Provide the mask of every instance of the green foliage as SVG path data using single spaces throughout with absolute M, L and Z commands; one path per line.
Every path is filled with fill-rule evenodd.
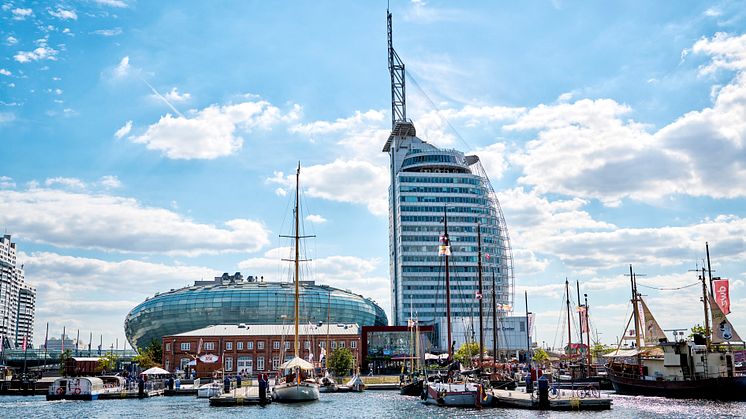
M 100 372 L 109 372 L 113 371 L 116 367 L 117 362 L 118 358 L 115 354 L 110 352 L 105 355 L 99 359 L 98 368 Z
M 59 368 L 60 375 L 64 375 L 64 370 L 66 362 L 68 359 L 72 358 L 72 351 L 68 349 L 69 350 L 66 350 L 60 354 L 60 370 Z
M 691 328 L 691 332 L 689 335 L 690 339 L 693 335 L 698 334 L 705 336 L 707 335 L 706 331 L 704 327 L 700 325 L 696 325 Z
M 347 375 L 349 371 L 353 368 L 354 358 L 351 352 L 348 348 L 340 348 L 333 351 L 328 360 L 328 367 L 335 375 L 340 376 Z
M 533 351 L 533 360 L 539 363 L 543 363 L 549 360 L 549 356 L 547 352 L 542 348 L 538 347 L 540 348 L 535 348 Z
M 137 363 L 141 368 L 146 369 L 156 366 L 160 366 L 162 358 L 162 348 L 161 343 L 154 339 L 153 338 L 147 347 L 138 349 L 139 354 L 133 358 L 133 361 Z
M 479 344 L 475 342 L 466 342 L 456 351 L 454 355 L 454 359 L 458 361 L 463 365 L 470 365 L 473 357 L 479 354 Z

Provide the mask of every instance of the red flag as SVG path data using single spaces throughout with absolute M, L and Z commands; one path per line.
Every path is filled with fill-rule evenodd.
M 27 348 L 27 336 L 24 336 L 23 339 L 22 346 L 22 350 L 25 352 Z
M 716 302 L 725 315 L 729 314 L 731 312 L 730 308 L 729 291 L 729 283 L 728 279 L 719 279 L 713 281 L 714 298 Z
M 478 300 L 481 300 L 482 298 L 482 294 L 480 292 L 476 292 L 475 298 Z

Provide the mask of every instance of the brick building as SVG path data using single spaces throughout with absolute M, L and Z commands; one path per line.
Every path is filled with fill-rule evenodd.
M 196 370 L 198 377 L 211 377 L 214 371 L 222 370 L 229 375 L 246 371 L 250 374 L 277 371 L 280 364 L 294 356 L 294 325 L 241 325 L 216 325 L 179 334 L 163 337 L 163 368 L 171 372 Z M 327 346 L 327 338 L 332 352 L 338 348 L 349 348 L 353 355 L 355 368 L 360 366 L 360 329 L 357 324 L 335 324 L 331 325 L 301 325 L 299 330 L 300 356 L 305 359 L 310 359 L 317 367 L 321 367 L 320 356 Z

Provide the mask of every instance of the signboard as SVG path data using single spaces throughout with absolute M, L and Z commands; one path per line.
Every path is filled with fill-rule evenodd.
M 716 302 L 724 314 L 730 314 L 731 310 L 730 311 L 729 288 L 729 283 L 727 279 L 718 279 L 713 281 L 713 287 L 714 297 Z
M 212 354 L 206 354 L 199 357 L 199 360 L 204 363 L 214 363 L 218 362 L 219 358 L 219 356 Z

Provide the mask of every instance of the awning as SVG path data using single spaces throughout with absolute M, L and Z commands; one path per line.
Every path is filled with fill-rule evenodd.
M 279 367 L 282 369 L 299 368 L 305 370 L 313 370 L 314 366 L 310 363 L 306 361 L 299 357 L 296 357 L 284 363 Z
M 641 352 L 637 349 L 628 349 L 624 350 L 620 349 L 607 354 L 602 355 L 604 356 L 602 357 L 609 357 L 607 358 L 616 357 L 630 357 L 638 355 Z
M 164 369 L 157 367 L 153 367 L 151 368 L 146 370 L 141 373 L 141 375 L 170 375 L 172 374 L 168 371 Z

